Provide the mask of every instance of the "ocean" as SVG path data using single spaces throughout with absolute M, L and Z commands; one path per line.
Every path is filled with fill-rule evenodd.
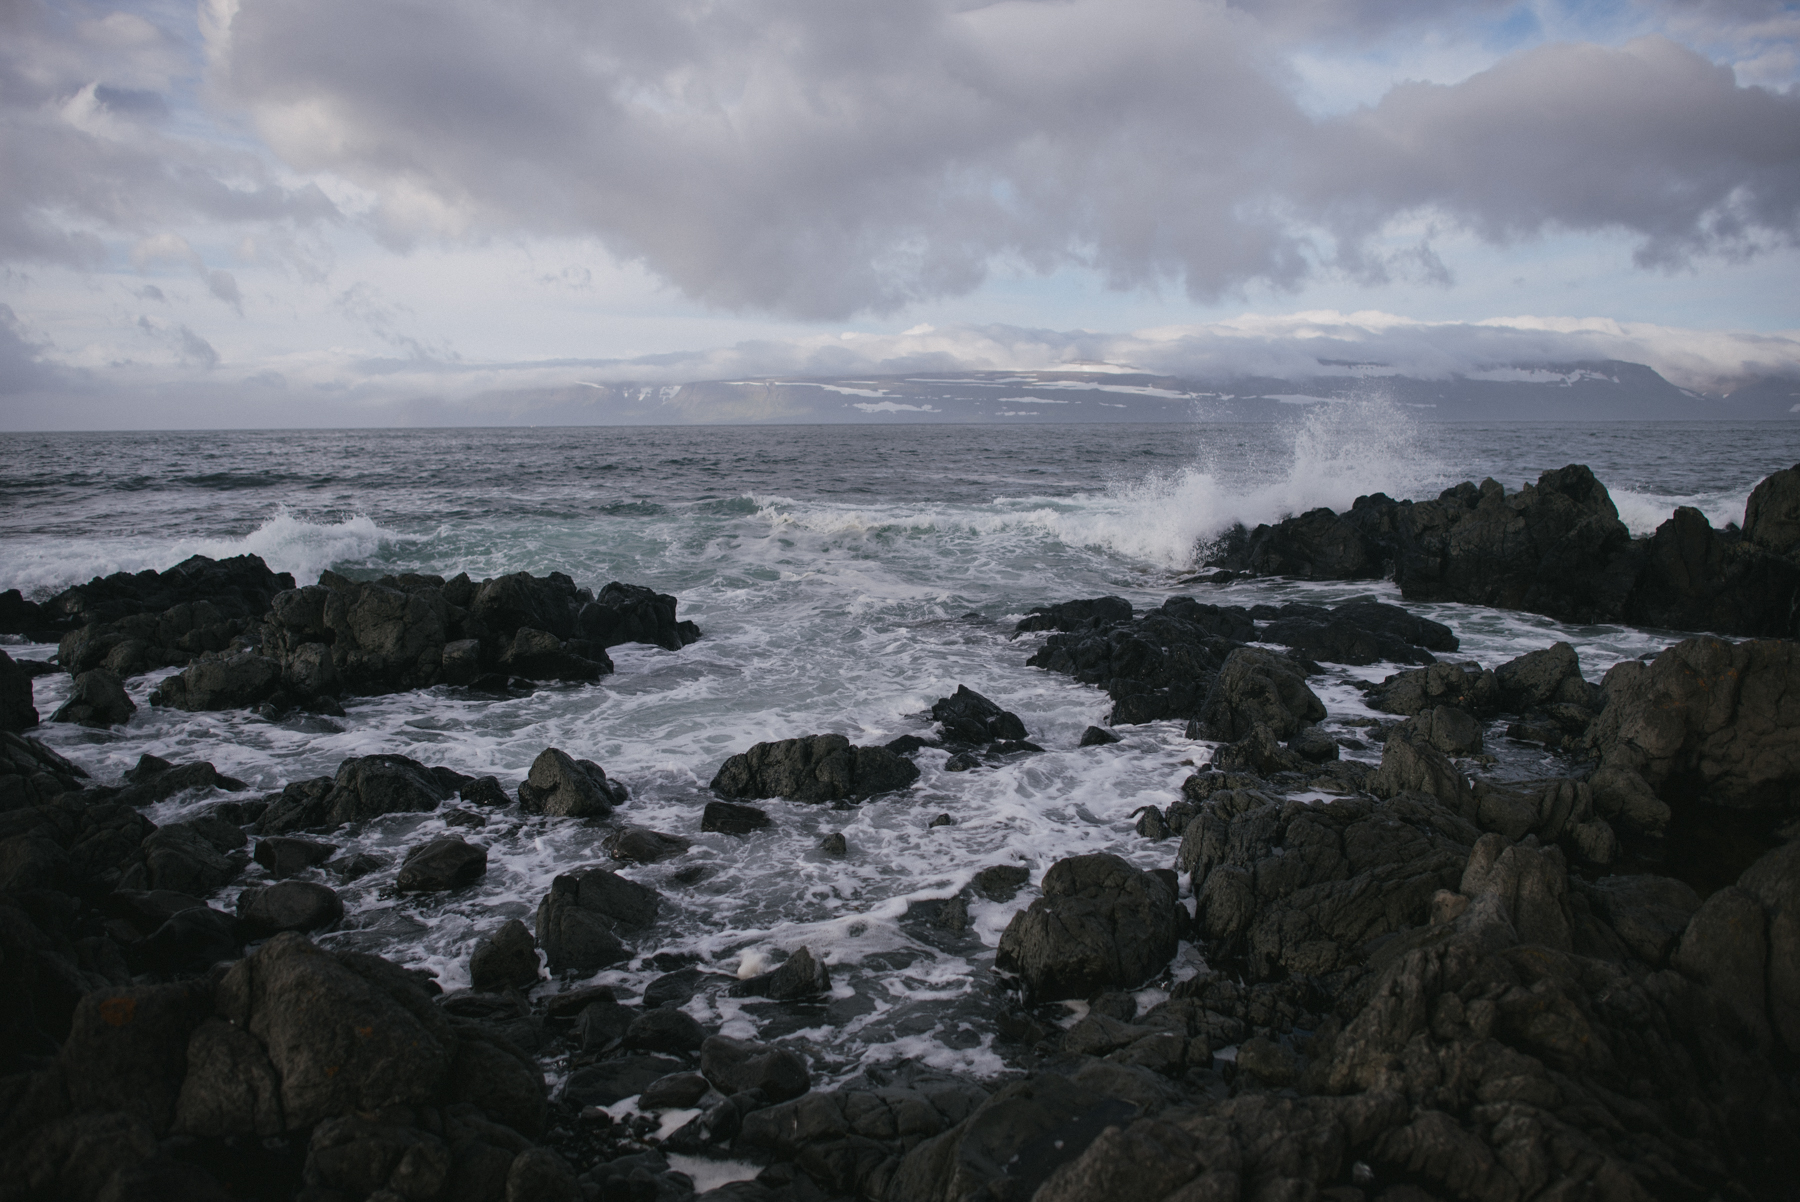
M 1121 727 L 1117 746 L 1078 748 L 1080 733 L 1112 708 L 1099 691 L 1025 664 L 1044 636 L 1012 634 L 1031 606 L 1110 593 L 1147 608 L 1178 592 L 1219 604 L 1400 598 L 1391 583 L 1321 584 L 1273 580 L 1184 585 L 1207 543 L 1234 522 L 1256 523 L 1376 491 L 1420 499 L 1462 480 L 1495 477 L 1511 489 L 1567 462 L 1590 465 L 1635 533 L 1648 533 L 1678 505 L 1696 505 L 1717 525 L 1739 521 L 1750 489 L 1769 472 L 1800 462 L 1800 432 L 1790 423 L 1424 424 L 1392 405 L 1318 405 L 1285 424 L 617 428 L 7 435 L 0 445 L 0 584 L 39 598 L 100 573 L 168 567 L 188 556 L 253 553 L 308 584 L 326 567 L 350 576 L 563 571 L 591 589 L 617 579 L 674 593 L 705 637 L 677 653 L 639 645 L 612 649 L 618 671 L 595 685 L 546 685 L 530 696 L 496 701 L 454 687 L 348 701 L 343 720 L 301 715 L 271 723 L 244 712 L 192 715 L 148 707 L 159 672 L 128 682 L 139 711 L 125 727 L 99 732 L 46 722 L 35 735 L 106 782 L 150 752 L 177 762 L 200 758 L 262 790 L 333 771 L 345 757 L 388 751 L 515 784 L 547 745 L 597 761 L 632 792 L 618 819 L 696 839 L 686 857 L 623 871 L 663 892 L 663 914 L 632 964 L 596 976 L 630 994 L 677 961 L 744 975 L 803 945 L 830 965 L 835 993 L 823 1008 L 774 1011 L 753 999 L 696 998 L 695 1017 L 732 1035 L 790 1034 L 809 1043 L 824 1077 L 899 1057 L 987 1075 L 1003 1067 L 991 1047 L 992 952 L 1011 915 L 1030 900 L 973 901 L 961 936 L 920 920 L 918 903 L 949 897 L 987 864 L 1027 863 L 1035 880 L 1060 857 L 1106 849 L 1146 867 L 1169 867 L 1176 847 L 1134 834 L 1139 809 L 1169 804 L 1212 745 L 1186 739 L 1180 722 Z M 395 815 L 328 839 L 390 858 L 390 867 L 342 887 L 349 917 L 323 938 L 435 971 L 446 990 L 466 986 L 473 940 L 514 916 L 528 922 L 554 874 L 604 861 L 602 827 L 512 812 L 466 835 L 489 846 L 489 872 L 478 885 L 451 895 L 400 897 L 391 891 L 398 852 L 446 829 L 437 815 Z M 944 772 L 944 752 L 920 751 L 918 785 L 847 810 L 770 800 L 774 827 L 745 838 L 699 833 L 699 813 L 720 763 L 758 741 L 831 731 L 868 744 L 929 730 L 928 707 L 962 683 L 1018 713 L 1044 752 L 968 773 Z M 1560 639 L 1574 644 L 1589 678 L 1683 636 L 1453 605 L 1412 605 L 1462 639 L 1460 658 L 1492 665 Z M 1369 714 L 1355 685 L 1399 669 L 1330 666 L 1313 684 L 1332 712 L 1326 728 Z M 1525 776 L 1557 771 L 1546 752 L 1511 747 L 1498 768 Z M 218 799 L 178 797 L 149 810 L 153 822 L 172 822 Z M 67 676 L 38 679 L 36 707 L 47 717 L 68 692 Z M 826 833 L 843 832 L 850 854 L 837 859 L 817 849 Z M 43 658 L 54 648 L 14 645 L 13 654 Z M 224 909 L 252 875 L 213 900 Z

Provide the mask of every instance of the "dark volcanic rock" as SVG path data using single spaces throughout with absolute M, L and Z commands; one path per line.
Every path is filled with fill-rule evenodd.
M 1494 673 L 1472 662 L 1463 664 L 1439 663 L 1389 676 L 1369 692 L 1367 701 L 1371 707 L 1388 713 L 1416 715 L 1440 705 L 1454 706 L 1478 717 L 1490 716 L 1500 709 L 1500 688 Z
M 979 744 L 997 740 L 1024 740 L 1029 736 L 1024 725 L 1017 715 L 1003 709 L 987 698 L 960 684 L 955 693 L 934 703 L 931 710 L 932 719 L 942 724 L 943 738 L 948 743 Z
M 665 834 L 642 827 L 627 827 L 608 836 L 603 845 L 609 856 L 616 860 L 629 863 L 652 863 L 683 854 L 691 847 L 691 841 L 680 836 Z
M 274 595 L 295 586 L 288 573 L 272 573 L 258 556 L 246 555 L 216 561 L 203 556 L 194 556 L 163 572 L 118 573 L 71 587 L 38 606 L 39 618 L 45 625 L 67 630 L 97 622 L 111 622 L 134 614 L 161 613 L 183 603 L 208 602 L 225 617 L 253 617 L 266 612 Z
M 325 862 L 338 850 L 336 845 L 311 840 L 289 837 L 272 837 L 258 840 L 253 851 L 253 860 L 264 867 L 270 876 L 278 880 L 296 875 L 308 868 Z
M 1432 651 L 1457 651 L 1459 642 L 1447 627 L 1412 614 L 1398 607 L 1371 601 L 1354 601 L 1329 610 L 1302 604 L 1283 605 L 1278 617 L 1260 630 L 1260 641 L 1283 644 L 1317 661 L 1363 665 L 1381 661 L 1428 664 L 1434 662 Z
M 1015 896 L 1018 890 L 1028 884 L 1031 874 L 1029 868 L 1023 865 L 1007 865 L 990 865 L 978 871 L 971 881 L 971 888 L 984 897 L 996 901 L 1009 901 Z
M 1220 665 L 1236 646 L 1255 637 L 1254 623 L 1246 610 L 1205 605 L 1189 597 L 1174 597 L 1132 622 L 1103 622 L 1099 613 L 1094 620 L 1051 635 L 1027 662 L 1099 686 L 1116 702 L 1108 723 L 1138 723 L 1167 718 L 1195 718 Z
M 1101 727 L 1089 725 L 1084 731 L 1078 745 L 1083 747 L 1108 745 L 1120 742 L 1120 738 L 1115 734 Z
M 537 938 L 553 973 L 570 972 L 584 976 L 632 955 L 614 932 L 646 928 L 653 923 L 661 900 L 656 891 L 603 869 L 592 869 L 577 875 L 558 875 L 537 910 Z
M 474 989 L 487 992 L 497 992 L 506 988 L 527 988 L 537 982 L 541 976 L 536 941 L 522 922 L 515 918 L 477 940 L 470 962 L 471 983 Z
M 247 890 L 239 896 L 237 907 L 238 918 L 250 933 L 261 937 L 283 931 L 310 932 L 333 924 L 343 918 L 344 906 L 337 894 L 327 886 L 313 882 L 283 881 L 267 888 Z
M 723 797 L 748 800 L 776 797 L 808 802 L 862 800 L 875 794 L 907 787 L 917 779 L 920 770 L 909 760 L 882 747 L 853 747 L 843 735 L 827 734 L 756 744 L 748 752 L 732 756 L 720 768 L 709 786 Z
M 700 1072 L 723 1094 L 731 1095 L 759 1089 L 770 1102 L 783 1102 L 803 1095 L 811 1088 L 810 1072 L 799 1056 L 788 1050 L 754 1042 L 715 1035 L 705 1040 L 701 1048 Z
M 487 853 L 485 849 L 473 846 L 456 836 L 444 836 L 432 840 L 409 851 L 402 863 L 396 882 L 396 889 L 409 892 L 447 891 L 471 884 L 485 874 L 487 867 Z
M 628 798 L 623 785 L 608 779 L 599 765 L 587 760 L 578 761 L 556 748 L 548 748 L 535 759 L 527 779 L 518 789 L 521 808 L 527 812 L 559 817 L 604 817 Z
M 1593 781 L 1597 804 L 1604 815 L 1633 791 L 1632 776 L 1671 806 L 1697 799 L 1730 809 L 1800 815 L 1800 647 L 1791 641 L 1759 640 L 1732 645 L 1713 638 L 1686 639 L 1649 662 L 1626 661 L 1609 670 L 1602 685 L 1607 704 L 1589 732 L 1589 745 L 1603 757 Z
M 765 997 L 778 1002 L 818 996 L 831 990 L 830 975 L 825 965 L 813 957 L 808 949 L 803 947 L 795 952 L 774 971 L 733 984 L 728 992 L 735 997 Z
M 1303 669 L 1286 656 L 1248 647 L 1233 651 L 1223 665 L 1198 714 L 1198 730 L 1190 730 L 1190 737 L 1205 737 L 1232 742 L 1249 735 L 1257 725 L 1265 726 L 1278 739 L 1290 738 L 1304 726 L 1325 719 L 1325 707 L 1307 685 Z
M 674 652 L 700 639 L 700 631 L 694 623 L 676 620 L 677 598 L 641 586 L 612 582 L 604 587 L 591 603 L 582 606 L 576 616 L 576 626 L 583 636 L 607 647 L 633 642 L 651 644 Z
M 1356 498 L 1351 510 L 1341 516 L 1326 508 L 1315 509 L 1273 525 L 1260 525 L 1250 532 L 1239 527 L 1222 538 L 1206 561 L 1208 565 L 1261 575 L 1286 575 L 1309 579 L 1341 580 L 1378 579 L 1390 574 L 1394 553 L 1394 514 L 1398 505 L 1382 493 Z
M 1015 632 L 1052 631 L 1067 633 L 1085 629 L 1097 629 L 1129 622 L 1134 614 L 1130 603 L 1114 595 L 1098 598 L 1066 602 L 1048 606 L 1035 607 L 1015 626 Z
M 997 967 L 1020 975 L 1030 998 L 1040 1001 L 1088 997 L 1109 989 L 1135 988 L 1161 970 L 1175 953 L 1178 934 L 1175 892 L 1156 875 L 1139 871 L 1115 855 L 1097 854 L 1061 860 L 1044 875 L 1043 895 L 1011 921 L 1001 939 L 996 958 Z
M 770 825 L 769 815 L 760 808 L 726 802 L 713 801 L 706 804 L 702 814 L 701 829 L 703 833 L 708 832 L 743 835 Z
M 681 1010 L 669 1007 L 649 1010 L 632 1021 L 624 1036 L 624 1044 L 630 1048 L 677 1054 L 698 1051 L 706 1038 L 706 1032 L 699 1022 Z
M 281 664 L 275 659 L 249 651 L 234 651 L 207 655 L 198 659 L 180 673 L 165 680 L 151 693 L 150 702 L 153 706 L 179 709 L 189 712 L 205 712 L 248 707 L 267 700 L 280 690 L 282 683 Z
M 120 677 L 104 669 L 93 669 L 75 677 L 70 697 L 53 715 L 52 720 L 98 727 L 122 726 L 138 708 L 127 695 Z
M 428 812 L 454 795 L 429 768 L 408 757 L 384 754 L 343 760 L 333 778 L 320 778 L 288 784 L 280 794 L 269 797 L 269 806 L 255 826 L 259 833 L 276 834 L 301 830 L 329 830 L 347 822 L 360 821 L 391 813 Z
M 39 715 L 33 704 L 33 692 L 32 677 L 13 660 L 4 650 L 0 648 L 0 731 L 20 731 L 38 725 Z
M 219 773 L 209 761 L 198 761 L 176 766 L 153 755 L 143 755 L 135 766 L 124 774 L 124 785 L 111 795 L 111 800 L 140 807 L 154 804 L 191 790 L 216 789 L 231 792 L 240 792 L 247 788 L 243 781 Z

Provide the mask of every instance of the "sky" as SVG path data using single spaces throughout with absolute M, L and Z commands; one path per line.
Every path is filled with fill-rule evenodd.
M 0 428 L 357 423 L 422 397 L 456 409 L 513 390 L 624 380 L 659 382 L 804 372 L 1051 368 L 1086 359 L 1211 378 L 1353 358 L 1436 375 L 1516 363 L 1618 358 L 1649 364 L 1682 386 L 1718 393 L 1766 375 L 1800 375 L 1800 5 L 1748 0 L 1001 0 L 212 0 L 121 4 L 0 0 Z

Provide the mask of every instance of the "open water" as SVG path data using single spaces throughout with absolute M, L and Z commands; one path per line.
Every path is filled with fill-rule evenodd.
M 1172 722 L 1120 728 L 1121 745 L 1077 749 L 1079 734 L 1111 709 L 1103 693 L 1024 664 L 1043 636 L 1012 637 L 1013 623 L 1033 605 L 1112 592 L 1148 608 L 1181 591 L 1218 604 L 1398 597 L 1391 584 L 1340 586 L 1267 581 L 1181 586 L 1205 543 L 1235 521 L 1254 523 L 1376 491 L 1421 499 L 1461 480 L 1492 476 L 1511 488 L 1571 461 L 1590 464 L 1635 532 L 1647 533 L 1679 504 L 1697 505 L 1717 525 L 1741 520 L 1746 495 L 1762 476 L 1800 460 L 1800 433 L 1791 424 L 1419 425 L 1391 406 L 1317 406 L 1288 425 L 593 429 L 17 435 L 0 440 L 0 583 L 40 597 L 103 572 L 167 567 L 191 554 L 256 554 L 307 584 L 325 567 L 353 576 L 564 571 L 589 588 L 617 579 L 673 592 L 706 637 L 678 653 L 632 645 L 612 650 L 619 671 L 593 686 L 546 686 L 527 698 L 494 701 L 452 687 L 349 702 L 347 720 L 180 714 L 147 706 L 160 673 L 130 682 L 138 714 L 110 733 L 46 723 L 37 735 L 105 782 L 150 752 L 178 762 L 200 757 L 264 790 L 333 771 L 344 757 L 389 751 L 515 784 L 546 745 L 598 761 L 633 792 L 618 819 L 696 838 L 687 856 L 625 872 L 663 891 L 664 913 L 633 964 L 598 974 L 628 996 L 661 971 L 648 956 L 692 957 L 724 974 L 747 975 L 803 945 L 828 961 L 836 986 L 829 1006 L 795 1013 L 702 997 L 690 1009 L 732 1035 L 800 1027 L 826 1075 L 901 1056 L 984 1074 L 1002 1067 L 989 1045 L 992 950 L 1011 915 L 1036 895 L 971 904 L 972 931 L 960 941 L 906 915 L 911 904 L 950 896 L 988 863 L 1028 863 L 1035 883 L 1057 858 L 1108 849 L 1147 867 L 1169 866 L 1176 846 L 1136 837 L 1132 817 L 1144 805 L 1166 806 L 1212 749 Z M 870 744 L 930 728 L 923 710 L 964 683 L 1019 714 L 1046 752 L 970 773 L 944 773 L 942 752 L 921 751 L 919 784 L 848 811 L 771 800 L 774 828 L 743 839 L 697 832 L 709 780 L 726 757 L 758 741 L 833 730 Z M 513 808 L 468 835 L 491 851 L 486 879 L 454 896 L 393 896 L 394 866 L 341 888 L 351 913 L 334 939 L 433 970 L 447 990 L 465 986 L 473 940 L 513 916 L 528 922 L 554 874 L 602 861 L 602 827 L 522 816 Z M 1576 645 L 1589 678 L 1681 636 L 1619 627 L 1569 627 L 1535 616 L 1436 604 L 1412 607 L 1457 631 L 1465 658 L 1491 665 L 1562 638 Z M 388 857 L 447 828 L 439 816 L 397 815 L 328 838 Z M 1314 685 L 1338 722 L 1369 715 L 1352 683 L 1396 668 L 1334 668 Z M 67 677 L 39 678 L 36 705 L 47 717 L 66 695 Z M 177 797 L 149 812 L 161 824 L 218 799 Z M 1509 772 L 1555 770 L 1517 747 L 1502 758 Z M 816 849 L 827 832 L 844 832 L 851 854 L 835 860 Z M 42 659 L 52 647 L 11 648 Z

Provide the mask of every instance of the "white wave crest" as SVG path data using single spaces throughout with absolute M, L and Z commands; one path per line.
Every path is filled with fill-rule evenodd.
M 1633 536 L 1645 536 L 1653 533 L 1657 526 L 1670 518 L 1677 507 L 1687 506 L 1699 509 L 1715 529 L 1723 529 L 1727 524 L 1742 524 L 1751 487 L 1738 490 L 1685 496 L 1674 496 L 1642 493 L 1622 488 L 1609 489 L 1609 493 L 1622 520 Z

